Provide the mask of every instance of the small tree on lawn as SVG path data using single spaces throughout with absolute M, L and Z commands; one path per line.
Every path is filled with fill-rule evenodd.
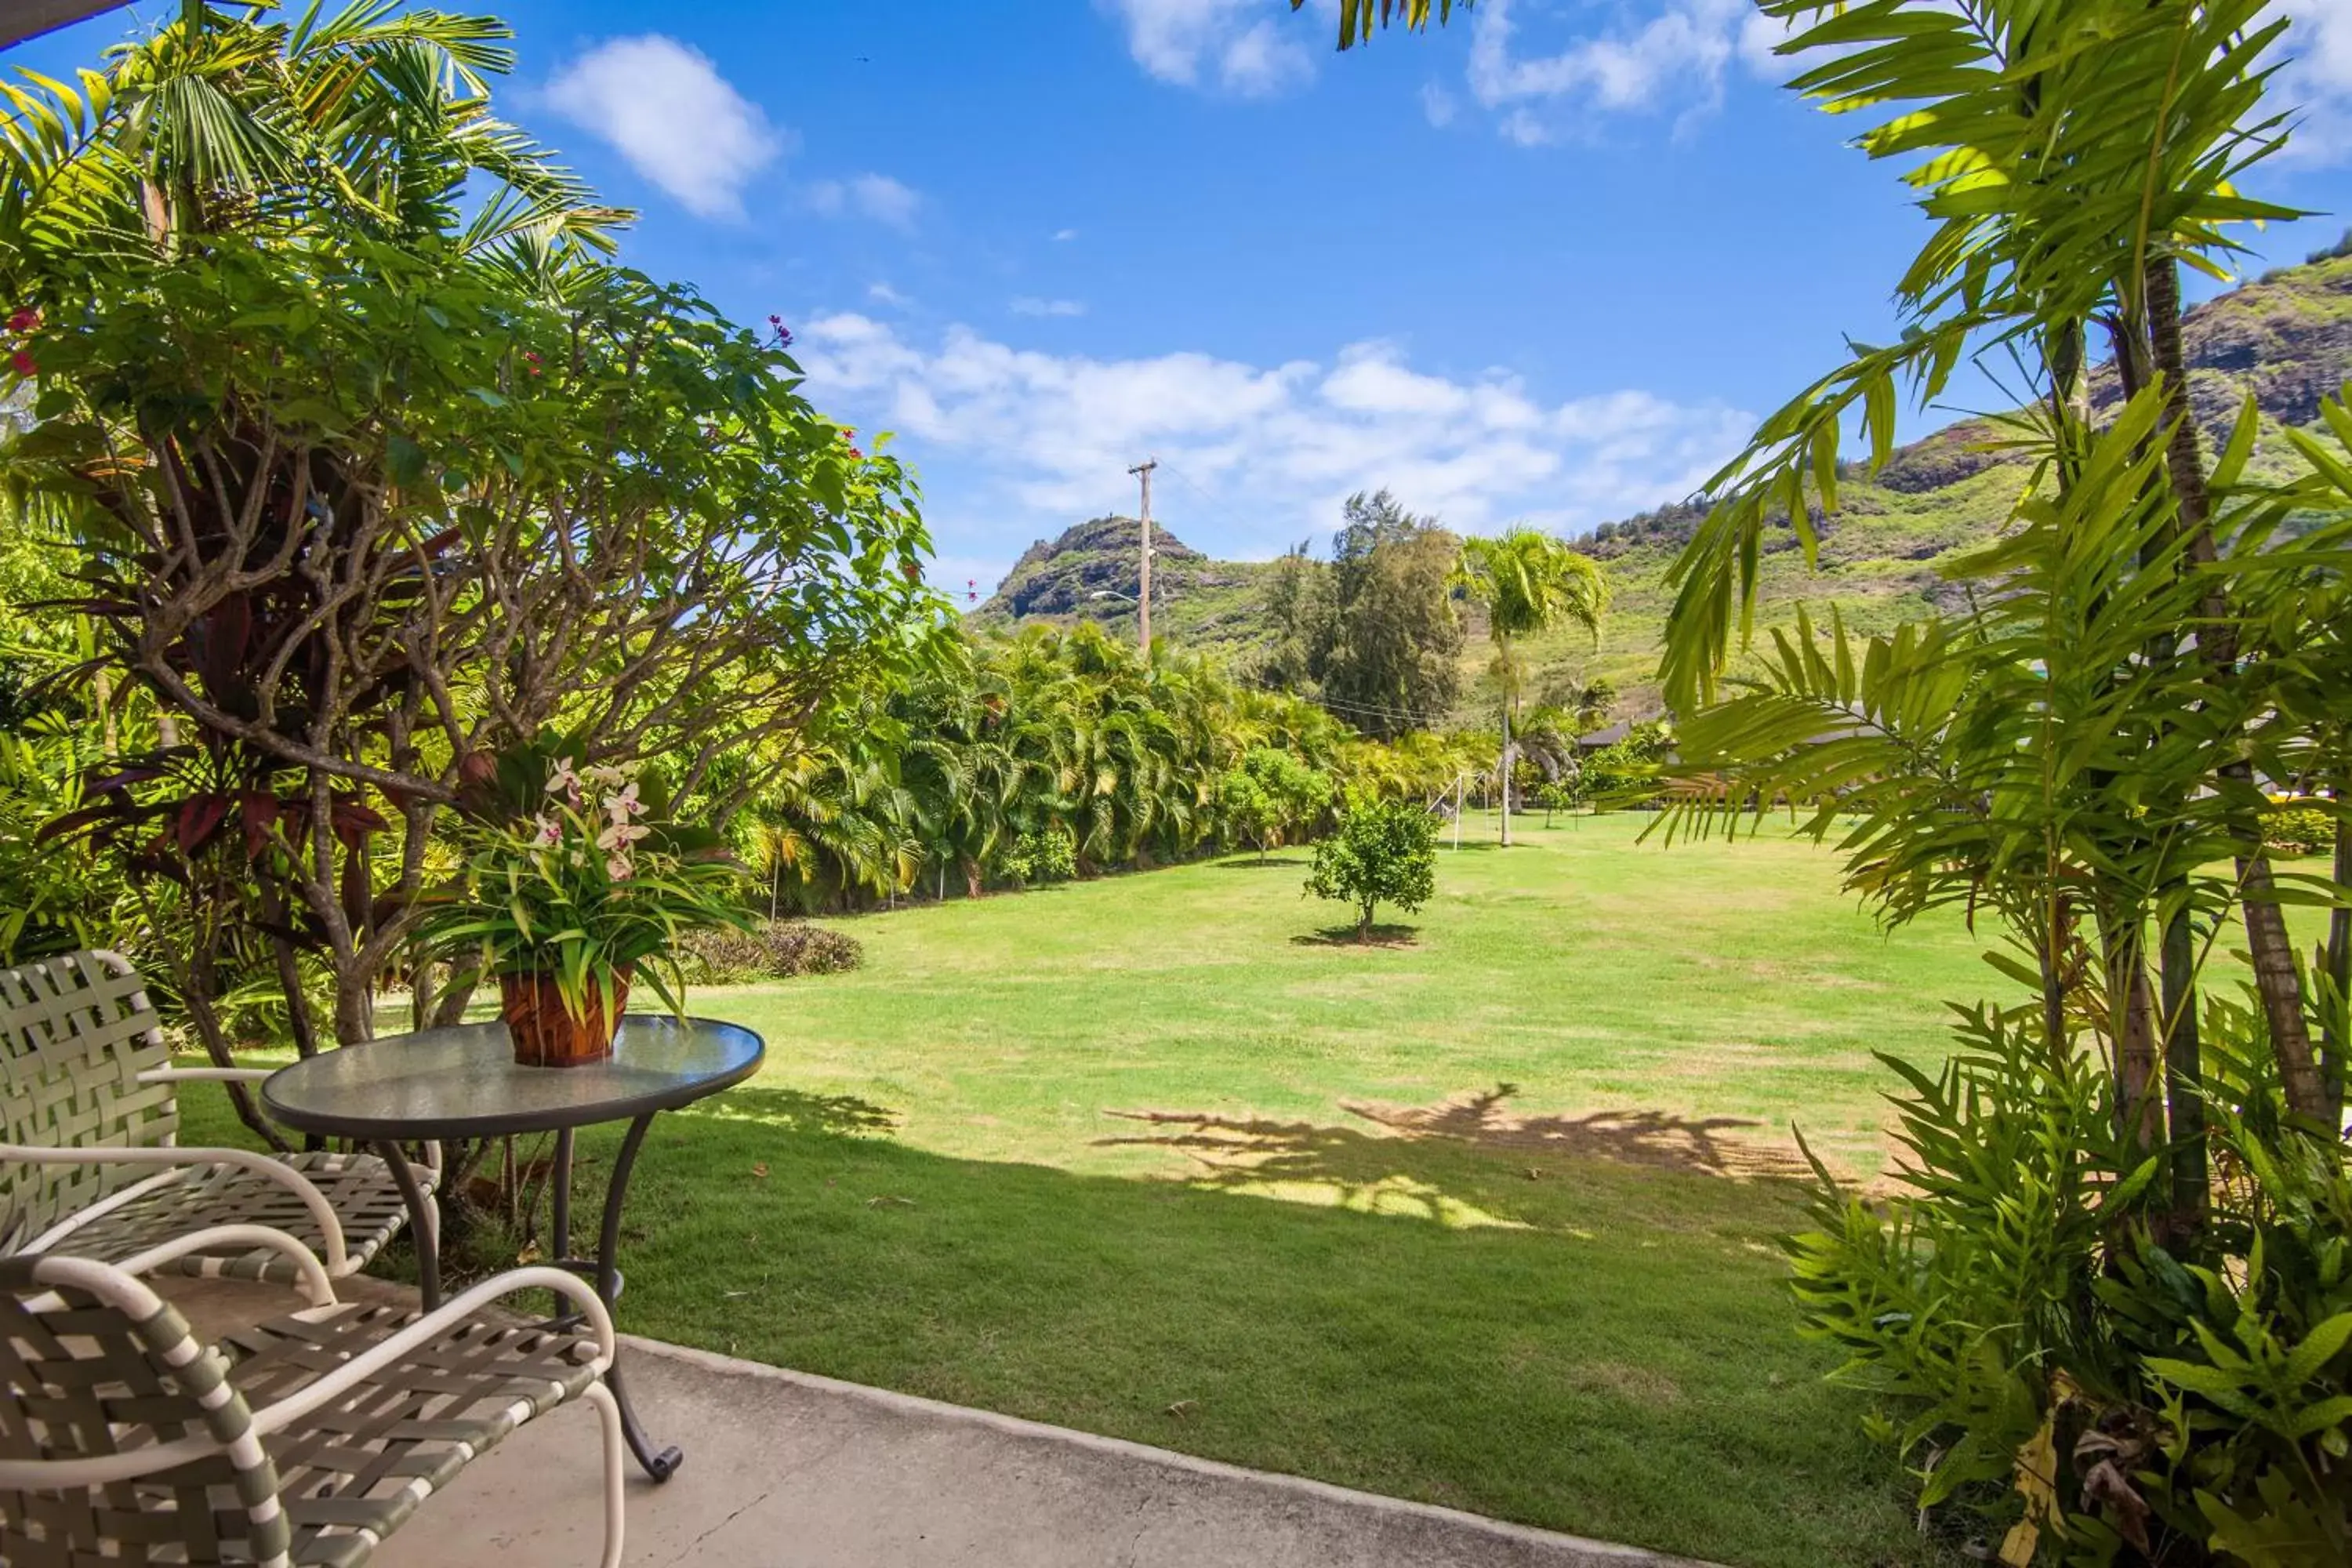
M 1436 841 L 1436 824 L 1428 812 L 1411 801 L 1364 801 L 1351 805 L 1343 815 L 1336 836 L 1318 846 L 1306 887 L 1313 895 L 1353 904 L 1358 910 L 1358 940 L 1368 943 L 1378 904 L 1388 902 L 1411 914 L 1433 895 Z
M 1331 780 L 1288 752 L 1276 747 L 1255 747 L 1220 781 L 1219 801 L 1230 826 L 1256 846 L 1262 862 L 1269 848 L 1303 831 L 1329 802 L 1332 793 Z

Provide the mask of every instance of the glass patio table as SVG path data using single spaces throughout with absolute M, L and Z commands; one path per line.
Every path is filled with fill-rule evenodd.
M 421 1294 L 426 1310 L 440 1303 L 438 1235 L 427 1198 L 399 1152 L 399 1144 L 552 1131 L 556 1139 L 551 1180 L 553 1262 L 588 1277 L 609 1307 L 617 1301 L 623 1284 L 616 1256 L 626 1184 L 653 1117 L 726 1089 L 756 1072 L 765 1054 L 761 1037 L 740 1026 L 709 1019 L 629 1015 L 622 1019 L 610 1060 L 573 1068 L 517 1065 L 506 1025 L 495 1021 L 383 1037 L 298 1061 L 273 1073 L 261 1086 L 262 1103 L 270 1118 L 299 1132 L 365 1142 L 385 1159 L 402 1192 L 417 1247 Z M 581 1127 L 624 1121 L 630 1123 L 612 1171 L 594 1258 L 571 1256 L 570 1184 L 574 1131 Z M 621 1406 L 625 1434 L 640 1464 L 656 1481 L 668 1479 L 684 1458 L 676 1447 L 654 1449 L 635 1419 L 616 1365 L 606 1377 Z

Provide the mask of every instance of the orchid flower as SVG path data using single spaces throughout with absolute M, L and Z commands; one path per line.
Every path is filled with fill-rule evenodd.
M 575 805 L 579 800 L 582 779 L 574 770 L 572 759 L 567 756 L 557 759 L 548 779 L 545 787 L 548 793 L 562 792 Z
M 624 824 L 632 816 L 644 815 L 649 808 L 638 798 L 639 785 L 633 780 L 617 793 L 604 797 L 604 806 L 615 824 Z
M 647 837 L 650 832 L 649 828 L 616 820 L 599 835 L 596 840 L 597 847 L 609 852 L 625 853 L 628 846 Z

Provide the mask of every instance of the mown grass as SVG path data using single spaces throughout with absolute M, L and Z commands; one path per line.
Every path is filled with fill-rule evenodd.
M 1341 911 L 1300 898 L 1301 855 L 1230 860 L 846 921 L 867 950 L 860 972 L 697 995 L 694 1007 L 761 1029 L 771 1055 L 754 1083 L 656 1126 L 629 1205 L 623 1326 L 659 1337 L 1232 1460 L 1758 1568 L 1927 1562 L 1885 1455 L 1860 1436 L 1861 1399 L 1822 1382 L 1832 1358 L 1795 1337 L 1775 1239 L 1797 1218 L 1790 1123 L 1848 1175 L 1869 1177 L 1884 1161 L 1874 1047 L 1927 1059 L 1941 1049 L 1940 998 L 1974 998 L 1993 980 L 1955 924 L 1884 934 L 1839 891 L 1828 857 L 1784 839 L 1662 850 L 1634 844 L 1635 818 L 1531 828 L 1511 852 L 1486 847 L 1475 818 L 1404 942 L 1366 948 L 1324 939 Z M 584 1141 L 586 1209 L 614 1141 Z

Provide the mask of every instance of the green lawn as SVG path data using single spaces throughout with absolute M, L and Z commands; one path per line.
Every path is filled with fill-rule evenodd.
M 1926 1058 L 1941 1048 L 1940 998 L 1975 996 L 1994 980 L 1956 924 L 1884 935 L 1840 893 L 1827 856 L 1780 839 L 1658 850 L 1623 816 L 1528 832 L 1523 847 L 1443 854 L 1437 896 L 1402 944 L 1361 948 L 1323 937 L 1344 912 L 1300 897 L 1303 855 L 1232 860 L 845 921 L 867 950 L 861 972 L 697 996 L 694 1006 L 761 1029 L 770 1063 L 753 1085 L 656 1126 L 629 1209 L 624 1327 L 659 1337 L 1236 1461 L 1745 1565 L 1926 1563 L 1885 1455 L 1858 1436 L 1859 1401 L 1822 1383 L 1829 1358 L 1794 1337 L 1773 1240 L 1793 1219 L 1790 1121 L 1851 1174 L 1873 1174 L 1883 1160 L 1874 1047 Z M 611 1147 L 589 1139 L 583 1198 Z

